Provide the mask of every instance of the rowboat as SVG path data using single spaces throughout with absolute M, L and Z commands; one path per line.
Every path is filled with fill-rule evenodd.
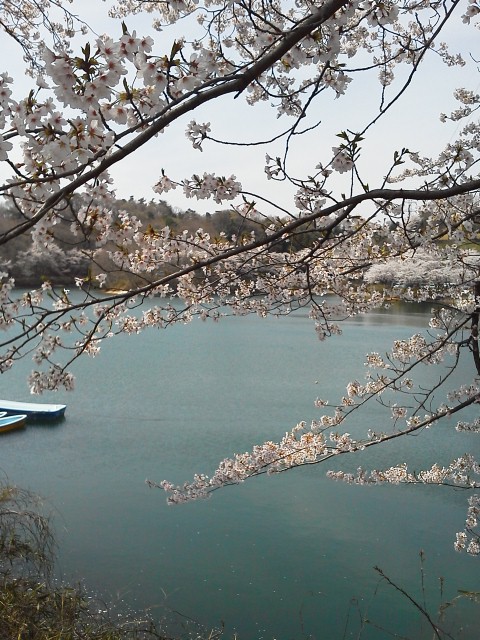
M 20 415 L 15 415 L 0 417 L 0 433 L 4 433 L 16 429 L 22 428 L 25 426 L 27 417 L 26 414 L 18 414 Z
M 63 417 L 67 406 L 63 404 L 33 403 L 28 403 L 4 400 L 0 399 L 0 411 L 5 411 L 8 417 L 15 414 L 25 414 L 28 420 L 51 420 Z

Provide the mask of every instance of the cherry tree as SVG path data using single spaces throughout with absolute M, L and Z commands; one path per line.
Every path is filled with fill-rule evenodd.
M 372 182 L 361 156 L 369 138 L 397 105 L 412 99 L 411 86 L 432 56 L 449 68 L 461 68 L 479 52 L 457 50 L 447 44 L 448 34 L 476 30 L 480 9 L 478 1 L 370 0 L 283 1 L 163 0 L 120 0 L 109 8 L 118 32 L 99 37 L 88 31 L 88 42 L 77 45 L 76 30 L 87 33 L 87 26 L 59 1 L 30 2 L 3 3 L 1 27 L 24 47 L 31 33 L 44 34 L 27 62 L 32 79 L 28 97 L 18 96 L 8 70 L 0 75 L 0 161 L 6 176 L 0 191 L 19 215 L 0 237 L 0 246 L 23 234 L 30 234 L 36 251 L 53 251 L 60 222 L 70 221 L 70 230 L 91 267 L 77 282 L 78 297 L 47 283 L 25 294 L 17 294 L 7 266 L 2 273 L 0 327 L 4 332 L 0 355 L 0 372 L 4 373 L 32 352 L 35 369 L 28 380 L 32 393 L 74 387 L 69 365 L 79 356 L 96 356 L 103 341 L 121 333 L 139 333 L 147 328 L 235 314 L 285 314 L 307 307 L 319 340 L 341 333 L 341 320 L 388 305 L 392 296 L 411 301 L 445 298 L 432 312 L 429 332 L 394 342 L 389 354 L 368 353 L 365 381 L 349 381 L 336 399 L 316 399 L 321 416 L 310 424 L 298 423 L 277 442 L 265 442 L 221 462 L 212 476 L 198 475 L 181 487 L 161 482 L 172 504 L 204 497 L 223 486 L 358 452 L 437 424 L 455 415 L 458 431 L 479 432 L 480 368 L 478 325 L 480 310 L 480 269 L 478 256 L 480 127 L 476 118 L 480 97 L 471 87 L 450 87 L 458 104 L 431 128 L 457 122 L 453 139 L 437 154 L 399 147 Z M 270 191 L 252 192 L 241 175 L 225 175 L 222 166 L 187 176 L 171 174 L 166 157 L 152 190 L 164 199 L 181 190 L 185 197 L 229 207 L 244 220 L 255 220 L 260 233 L 213 237 L 201 229 L 194 233 L 147 226 L 115 205 L 114 168 L 141 154 L 146 144 L 173 127 L 188 138 L 194 154 L 217 144 L 233 157 L 238 147 L 248 147 L 262 154 L 266 185 L 277 184 L 283 195 L 277 201 Z M 479 556 L 480 465 L 473 455 L 467 453 L 446 467 L 435 464 L 428 470 L 414 472 L 403 463 L 384 470 L 328 473 L 332 478 L 353 483 L 434 483 L 463 487 L 469 497 L 465 530 L 457 534 L 456 548 Z M 338 130 L 333 147 L 318 143 L 315 160 L 294 161 L 296 151 L 321 129 L 321 105 L 348 101 L 351 87 L 374 77 L 377 101 L 360 130 Z M 215 121 L 199 121 L 217 103 L 233 105 L 242 100 L 252 113 L 267 106 L 283 128 L 270 137 L 243 141 L 215 137 Z M 455 274 L 446 282 L 445 277 L 389 279 L 379 275 L 394 264 L 417 265 L 430 261 Z M 357 410 L 367 412 L 374 401 L 385 409 L 385 421 L 363 433 L 351 434 Z M 437 366 L 436 384 L 427 390 L 414 385 L 412 371 L 421 366 Z M 131 290 L 114 293 L 103 290 L 111 270 L 133 277 Z M 138 34 L 126 25 L 139 12 L 153 14 L 151 35 Z M 472 366 L 475 374 L 457 389 L 447 387 L 452 370 Z M 65 11 L 63 27 L 48 18 L 53 10 Z

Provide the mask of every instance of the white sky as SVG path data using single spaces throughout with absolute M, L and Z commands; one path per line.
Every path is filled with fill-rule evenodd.
M 448 113 L 458 106 L 452 95 L 454 88 L 461 86 L 478 91 L 480 77 L 477 65 L 468 57 L 468 52 L 480 59 L 478 31 L 472 27 L 464 28 L 459 17 L 456 23 L 450 27 L 449 36 L 453 51 L 462 51 L 468 62 L 465 68 L 448 67 L 433 56 L 423 64 L 421 72 L 412 84 L 407 94 L 367 136 L 361 161 L 364 179 L 372 188 L 378 185 L 395 151 L 405 147 L 424 154 L 440 152 L 443 146 L 455 138 L 457 124 L 439 122 L 439 112 Z M 287 207 L 291 207 L 290 193 L 281 185 L 267 180 L 264 173 L 265 154 L 282 155 L 282 141 L 268 147 L 245 148 L 220 146 L 205 141 L 203 153 L 193 149 L 184 134 L 185 126 L 194 116 L 190 114 L 111 171 L 118 197 L 155 198 L 152 187 L 158 179 L 162 169 L 175 181 L 207 170 L 222 175 L 235 174 L 246 190 L 262 194 Z M 339 143 L 335 135 L 344 129 L 359 130 L 368 122 L 378 103 L 379 85 L 372 74 L 368 77 L 355 76 L 345 95 L 334 100 L 334 92 L 317 102 L 315 108 L 323 124 L 313 132 L 297 140 L 294 147 L 290 169 L 298 176 L 311 174 L 318 162 L 328 163 L 332 156 L 331 147 Z M 243 141 L 270 137 L 286 128 L 289 122 L 287 118 L 276 119 L 276 110 L 264 104 L 249 108 L 241 98 L 234 100 L 232 96 L 227 96 L 216 104 L 203 107 L 194 117 L 198 122 L 210 121 L 213 137 Z M 121 34 L 120 21 L 107 18 L 107 4 L 96 0 L 74 0 L 73 10 L 83 17 L 97 33 L 108 33 L 117 39 Z M 0 41 L 3 52 L 0 71 L 8 71 L 15 79 L 15 97 L 19 99 L 28 93 L 31 80 L 23 76 L 21 53 L 14 42 L 3 37 Z M 151 27 L 151 14 L 126 18 L 129 29 L 136 29 L 138 35 L 153 35 L 158 48 L 153 52 L 161 54 L 170 50 L 174 35 L 168 32 L 156 33 Z M 203 213 L 221 208 L 212 201 L 198 201 L 185 198 L 180 190 L 168 192 L 164 197 L 171 205 L 184 209 L 191 208 Z M 336 176 L 336 183 L 343 191 L 346 187 L 345 177 Z

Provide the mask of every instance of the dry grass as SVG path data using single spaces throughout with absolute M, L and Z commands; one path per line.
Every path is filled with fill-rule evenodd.
M 57 583 L 52 577 L 54 554 L 54 543 L 48 518 L 41 514 L 42 506 L 38 499 L 27 492 L 4 483 L 0 487 L 0 640 L 174 640 L 168 635 L 164 635 L 153 621 L 147 618 L 110 616 L 104 603 L 100 604 L 87 595 L 80 586 L 70 587 Z M 188 632 L 181 637 L 212 638 L 210 634 L 199 634 L 197 629 L 194 635 Z

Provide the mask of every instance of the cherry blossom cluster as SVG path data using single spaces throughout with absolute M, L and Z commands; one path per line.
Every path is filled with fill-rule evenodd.
M 332 149 L 334 156 L 332 163 L 332 168 L 340 173 L 343 173 L 349 171 L 353 168 L 353 162 L 352 158 L 348 155 L 346 151 L 334 146 Z
M 472 555 L 480 555 L 480 532 L 474 530 L 476 527 L 478 530 L 478 520 L 480 513 L 480 495 L 475 494 L 470 496 L 468 501 L 469 505 L 467 512 L 467 516 L 465 524 L 465 530 L 456 534 L 456 541 L 454 546 L 457 551 L 463 551 L 463 550 Z
M 404 483 L 445 484 L 452 482 L 457 486 L 476 489 L 480 486 L 479 481 L 473 478 L 480 475 L 480 465 L 471 454 L 466 454 L 454 460 L 447 468 L 434 463 L 430 469 L 417 472 L 409 472 L 407 464 L 403 463 L 385 470 L 373 470 L 368 472 L 360 467 L 355 474 L 339 471 L 329 471 L 328 476 L 333 479 L 340 480 L 352 484 L 373 484 L 386 483 L 397 484 Z
M 154 191 L 160 195 L 169 190 L 174 189 L 178 186 L 182 186 L 185 195 L 189 198 L 195 198 L 199 200 L 211 198 L 219 204 L 225 201 L 233 200 L 242 192 L 242 187 L 233 174 L 227 178 L 204 172 L 203 176 L 194 175 L 189 179 L 185 179 L 180 183 L 176 183 L 163 176 L 155 186 Z
M 213 491 L 222 486 L 243 482 L 248 478 L 261 473 L 276 473 L 297 466 L 314 462 L 329 450 L 324 434 L 318 431 L 317 423 L 312 423 L 311 428 L 307 429 L 306 424 L 302 422 L 284 436 L 280 442 L 268 441 L 262 445 L 253 447 L 252 451 L 237 455 L 233 458 L 223 460 L 211 478 L 205 475 L 196 475 L 191 483 L 186 483 L 182 486 L 176 486 L 166 480 L 158 484 L 148 480 L 148 485 L 163 488 L 169 495 L 168 500 L 169 504 L 177 504 L 200 498 L 206 498 Z M 343 437 L 332 435 L 332 440 L 339 442 L 341 446 L 347 447 L 348 435 Z
M 463 15 L 462 18 L 465 23 L 469 24 L 472 18 L 480 14 L 480 6 L 477 0 L 468 0 L 468 7 L 466 11 Z
M 194 120 L 192 120 L 187 127 L 185 135 L 192 143 L 193 148 L 197 149 L 202 151 L 202 143 L 203 141 L 211 130 L 210 123 L 199 124 Z
M 29 377 L 30 392 L 36 394 L 41 393 L 47 389 L 50 390 L 57 390 L 62 387 L 69 392 L 74 389 L 74 376 L 69 372 L 65 372 L 60 365 L 51 365 L 47 371 L 33 371 Z
M 397 293 L 401 288 L 414 287 L 425 289 L 431 294 L 435 290 L 442 294 L 447 288 L 449 292 L 454 290 L 456 284 L 461 285 L 460 290 L 464 292 L 465 284 L 469 278 L 474 282 L 479 266 L 479 255 L 468 250 L 456 251 L 455 255 L 449 255 L 448 251 L 442 252 L 435 246 L 427 250 L 423 248 L 412 251 L 408 251 L 400 257 L 390 258 L 383 261 L 378 260 L 368 271 L 365 275 L 365 280 L 370 283 L 381 283 L 392 287 Z M 413 224 L 419 223 L 418 219 L 414 219 Z
M 449 391 L 448 396 L 449 401 L 456 401 L 460 402 L 471 399 L 475 399 L 480 397 L 480 384 L 478 380 L 474 380 L 469 384 L 465 384 L 454 390 Z
M 459 421 L 456 426 L 456 431 L 467 431 L 471 432 L 480 433 L 480 418 L 477 418 L 470 422 Z

